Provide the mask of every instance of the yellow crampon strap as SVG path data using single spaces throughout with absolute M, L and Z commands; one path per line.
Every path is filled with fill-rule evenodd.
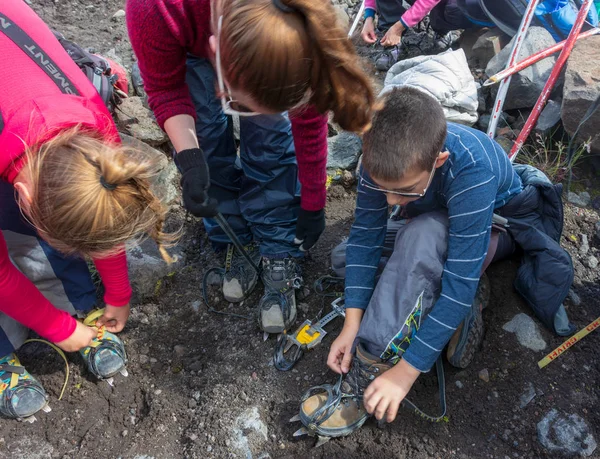
M 11 376 L 9 387 L 11 389 L 17 386 L 19 379 L 19 374 L 15 373 L 12 373 Z M 12 354 L 14 355 L 15 366 L 19 366 L 21 367 L 23 366 L 20 362 L 16 354 Z
M 101 309 L 96 309 L 89 313 L 83 321 L 84 325 L 92 327 L 95 327 L 96 322 L 99 318 L 103 316 L 105 309 L 103 308 Z M 103 326 L 101 327 L 96 327 L 98 330 L 98 340 L 93 341 L 90 347 L 96 347 L 100 345 L 100 340 L 104 336 L 105 327 Z
M 600 327 L 600 316 L 597 319 L 571 337 L 558 347 L 537 363 L 540 369 L 544 367 L 561 355 L 563 353 L 567 351 L 570 347 L 596 329 Z
M 61 400 L 63 396 L 67 386 L 70 374 L 68 362 L 64 353 L 61 349 L 54 344 L 48 341 L 41 339 L 36 339 L 35 338 L 26 340 L 23 344 L 25 344 L 33 342 L 37 342 L 41 343 L 46 344 L 56 351 L 60 355 L 64 361 L 65 365 L 65 378 L 62 389 L 58 398 L 58 400 Z M 17 381 L 19 375 L 13 374 L 11 378 L 11 388 L 12 386 L 12 378 L 17 375 Z

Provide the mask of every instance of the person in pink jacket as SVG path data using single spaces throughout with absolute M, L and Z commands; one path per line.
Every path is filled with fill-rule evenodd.
M 467 18 L 457 0 L 413 0 L 412 5 L 408 10 L 404 9 L 402 0 L 365 0 L 364 25 L 361 34 L 362 39 L 367 43 L 372 44 L 377 41 L 377 35 L 375 29 L 375 15 L 378 14 L 378 29 L 385 33 L 380 42 L 383 47 L 394 47 L 400 44 L 402 35 L 407 29 L 415 26 L 429 14 L 431 26 L 436 33 L 436 45 L 441 49 L 451 46 L 454 40 L 454 36 L 450 32 L 454 30 L 472 27 L 474 24 Z M 398 60 L 399 52 L 395 52 L 382 54 L 377 61 L 377 67 L 381 70 L 386 70 Z

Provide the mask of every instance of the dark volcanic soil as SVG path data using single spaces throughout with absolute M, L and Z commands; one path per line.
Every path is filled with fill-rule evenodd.
M 515 336 L 501 329 L 517 312 L 532 313 L 511 286 L 519 260 L 504 261 L 490 267 L 491 303 L 484 313 L 486 332 L 483 346 L 469 369 L 460 371 L 446 365 L 448 422 L 431 424 L 403 409 L 395 422 L 380 429 L 373 420 L 348 438 L 333 440 L 316 450 L 311 438 L 293 439 L 292 434 L 300 425 L 286 422 L 298 411 L 299 397 L 311 386 L 335 380 L 335 375 L 325 368 L 327 349 L 342 323 L 330 324 L 330 333 L 319 348 L 304 357 L 291 372 L 280 373 L 271 364 L 275 338 L 264 341 L 255 321 L 208 313 L 201 299 L 201 281 L 205 270 L 223 262 L 213 255 L 200 223 L 190 224 L 183 242 L 187 247 L 189 266 L 164 279 L 153 303 L 137 305 L 122 335 L 129 355 L 129 378 L 117 377 L 114 388 L 92 379 L 77 356 L 69 356 L 71 376 L 63 401 L 57 401 L 65 370 L 58 355 L 41 345 L 29 344 L 20 353 L 27 368 L 40 379 L 51 396 L 52 413 L 40 413 L 34 425 L 0 419 L 0 457 L 31 458 L 146 458 L 309 457 L 330 458 L 389 457 L 422 459 L 437 458 L 535 458 L 558 457 L 544 450 L 537 439 L 536 424 L 553 408 L 582 416 L 600 439 L 600 415 L 597 409 L 600 395 L 599 331 L 591 334 L 541 371 L 536 362 L 563 341 L 540 326 L 541 332 L 548 345 L 546 352 L 534 352 L 519 346 Z M 33 7 L 52 25 L 81 44 L 105 52 L 113 48 L 127 65 L 132 59 L 122 19 L 109 19 L 123 5 L 121 0 L 92 1 L 34 0 Z M 302 267 L 307 287 L 328 271 L 330 250 L 348 234 L 354 208 L 354 192 L 335 184 L 329 192 L 327 230 Z M 582 265 L 576 286 L 582 305 L 566 304 L 572 320 L 580 329 L 600 315 L 598 271 L 588 270 Z M 594 214 L 588 217 L 570 208 L 567 213 L 564 243 L 575 254 L 577 246 L 571 235 L 587 234 L 592 251 L 596 253 L 600 242 L 594 238 Z M 410 398 L 430 412 L 435 412 L 437 387 L 434 374 L 426 374 L 420 380 Z M 318 315 L 324 301 L 312 293 L 300 308 L 298 322 Z M 217 305 L 223 310 L 251 316 L 260 294 L 258 290 L 241 306 Z M 538 395 L 524 408 L 520 408 L 520 398 L 531 382 Z M 477 377 L 483 368 L 489 371 L 489 383 Z

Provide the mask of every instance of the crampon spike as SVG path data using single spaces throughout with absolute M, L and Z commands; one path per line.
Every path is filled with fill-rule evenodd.
M 114 387 L 114 378 L 112 377 L 107 379 L 106 378 L 106 382 L 110 385 L 108 386 Z
M 269 337 L 269 333 L 265 332 L 264 331 L 263 338 L 263 342 L 267 341 L 267 340 Z
M 31 424 L 38 420 L 37 419 L 34 415 L 33 415 L 26 418 L 21 419 L 21 421 L 31 423 Z
M 294 437 L 299 437 L 304 435 L 308 435 L 308 430 L 304 427 L 302 427 L 293 434 Z
M 52 411 L 51 407 L 47 404 L 42 408 L 42 410 L 43 412 L 48 413 Z
M 299 414 L 298 414 L 294 416 L 287 422 L 292 423 L 301 421 L 300 416 Z
M 315 443 L 315 448 L 317 448 L 323 445 L 329 441 L 331 437 L 318 436 L 318 439 L 316 445 Z
M 125 367 L 123 368 L 119 371 L 122 376 L 127 377 L 128 377 L 129 374 L 126 368 Z

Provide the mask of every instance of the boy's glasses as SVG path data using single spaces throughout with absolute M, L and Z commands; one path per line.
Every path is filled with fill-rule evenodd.
M 433 165 L 427 184 L 424 189 L 422 193 L 407 192 L 403 192 L 392 190 L 384 189 L 376 185 L 371 183 L 365 179 L 361 176 L 360 181 L 360 185 L 364 187 L 372 190 L 381 192 L 387 194 L 391 194 L 404 197 L 413 198 L 419 198 L 424 197 L 433 179 L 436 169 L 437 158 Z
M 221 64 L 220 47 L 221 33 L 223 17 L 221 14 L 218 20 L 217 34 L 216 39 L 216 60 L 215 64 L 222 108 L 223 112 L 227 115 L 234 115 L 246 117 L 260 115 L 260 113 L 254 112 L 246 108 L 233 99 L 231 94 L 228 88 L 225 88 Z

